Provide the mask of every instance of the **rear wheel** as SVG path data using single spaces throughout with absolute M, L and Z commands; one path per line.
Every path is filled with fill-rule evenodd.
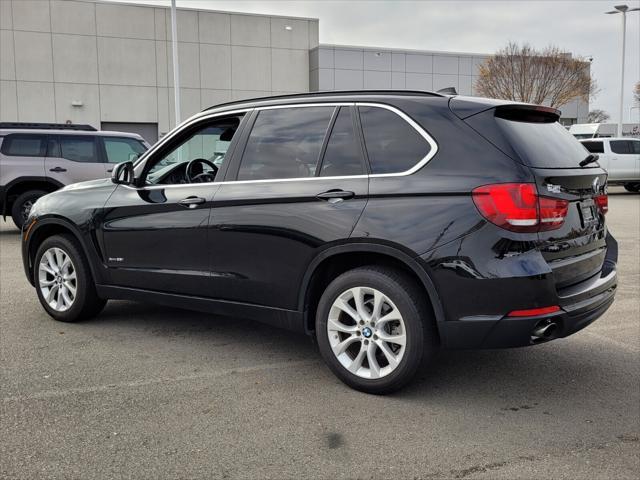
M 628 183 L 624 185 L 624 188 L 628 191 L 634 193 L 639 193 L 640 191 L 640 183 Z
M 394 270 L 380 267 L 365 267 L 349 271 L 336 278 L 326 289 L 319 302 L 316 320 L 316 333 L 321 354 L 332 371 L 345 383 L 355 389 L 370 393 L 379 394 L 389 393 L 402 387 L 411 380 L 421 363 L 424 353 L 433 353 L 436 343 L 431 328 L 424 328 L 431 325 L 433 321 L 422 292 L 410 278 Z
M 34 280 L 38 297 L 42 305 L 49 315 L 58 321 L 73 322 L 90 318 L 98 314 L 105 307 L 106 301 L 98 297 L 87 261 L 77 242 L 72 237 L 64 235 L 57 235 L 46 239 L 40 246 L 36 254 L 34 264 Z
M 12 219 L 18 228 L 21 229 L 27 218 L 33 205 L 39 197 L 47 194 L 47 192 L 39 190 L 30 190 L 23 193 L 16 198 L 12 205 L 11 212 Z

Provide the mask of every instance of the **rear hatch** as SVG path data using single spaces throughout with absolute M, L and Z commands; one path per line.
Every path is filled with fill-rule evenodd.
M 529 167 L 534 176 L 539 196 L 566 201 L 567 210 L 562 224 L 545 229 L 543 225 L 538 233 L 540 250 L 553 271 L 556 287 L 559 292 L 598 274 L 602 270 L 606 252 L 606 228 L 605 224 L 607 175 L 585 148 L 558 122 L 559 112 L 554 109 L 525 105 L 506 105 L 502 104 L 471 115 L 464 119 L 469 125 L 515 160 Z

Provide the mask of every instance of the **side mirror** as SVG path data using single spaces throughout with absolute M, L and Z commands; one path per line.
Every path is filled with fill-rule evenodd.
M 114 166 L 112 173 L 111 179 L 114 184 L 118 184 L 131 185 L 134 179 L 134 173 L 133 164 L 131 161 L 127 161 L 118 164 Z

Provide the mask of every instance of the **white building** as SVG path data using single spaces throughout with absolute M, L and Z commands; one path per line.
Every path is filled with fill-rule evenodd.
M 139 132 L 151 142 L 171 129 L 174 123 L 170 10 L 166 7 L 102 2 L 89 0 L 0 0 L 0 121 L 88 123 L 99 128 Z M 470 54 L 319 45 L 318 19 L 178 9 L 178 30 L 182 119 L 211 105 L 244 98 L 319 90 L 374 88 L 398 88 L 430 90 L 453 85 L 462 94 L 472 94 L 477 66 L 486 56 Z M 563 107 L 563 116 L 567 122 L 583 121 L 589 108 L 587 103 Z

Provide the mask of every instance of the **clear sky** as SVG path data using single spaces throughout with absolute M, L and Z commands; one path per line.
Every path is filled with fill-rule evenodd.
M 466 0 L 460 1 L 424 0 L 420 1 L 384 0 L 321 1 L 303 0 L 177 0 L 178 7 L 184 7 L 320 18 L 320 42 L 324 43 L 481 53 L 492 53 L 510 41 L 527 42 L 538 48 L 553 44 L 577 55 L 593 58 L 592 71 L 602 92 L 591 102 L 591 107 L 606 110 L 615 121 L 618 113 L 620 58 L 621 15 L 605 15 L 614 5 L 627 4 L 631 8 L 640 7 L 640 1 L 562 0 L 533 1 L 523 0 Z M 627 43 L 625 76 L 624 121 L 628 121 L 633 86 L 640 78 L 640 11 L 627 14 Z M 132 3 L 170 4 L 170 0 L 132 0 Z M 638 121 L 640 109 L 633 109 L 633 120 Z

